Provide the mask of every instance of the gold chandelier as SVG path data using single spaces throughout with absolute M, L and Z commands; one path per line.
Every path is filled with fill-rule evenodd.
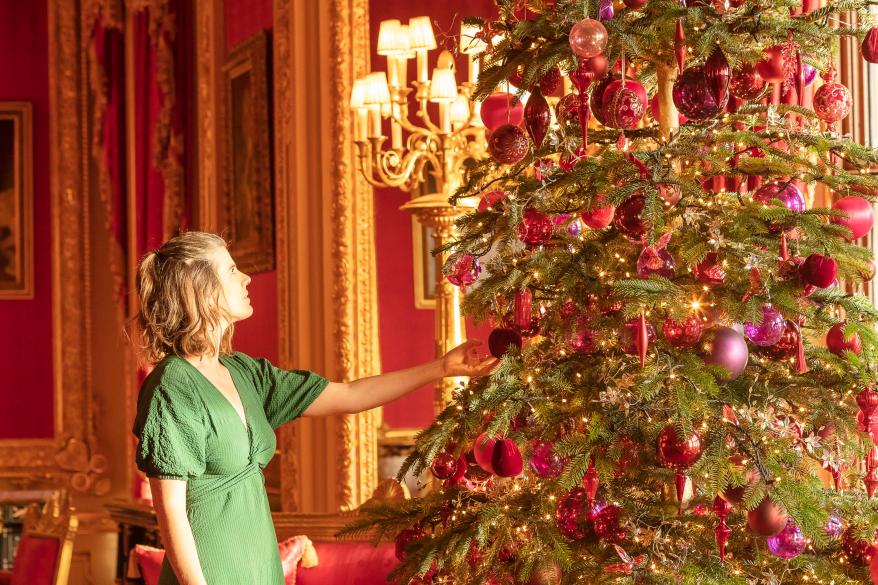
M 439 53 L 432 77 L 428 76 L 428 52 L 438 48 L 429 16 L 419 16 L 404 24 L 397 20 L 385 20 L 380 23 L 377 53 L 387 58 L 387 71 L 373 72 L 356 81 L 351 92 L 350 106 L 354 114 L 354 141 L 357 147 L 359 169 L 372 186 L 384 188 L 400 188 L 408 193 L 428 184 L 432 191 L 413 198 L 400 208 L 413 213 L 420 223 L 432 231 L 436 247 L 442 247 L 453 238 L 455 219 L 474 206 L 473 200 L 464 200 L 457 206 L 450 205 L 449 198 L 462 183 L 467 162 L 488 157 L 485 128 L 480 119 L 479 106 L 472 98 L 478 76 L 480 55 L 488 46 L 478 37 L 479 27 L 461 26 L 460 51 L 468 57 L 468 79 L 461 83 L 457 82 L 454 57 L 447 49 Z M 442 276 L 441 269 L 447 254 L 438 254 L 435 258 L 436 289 L 435 336 L 437 357 L 466 340 L 460 310 L 460 291 Z M 449 379 L 437 383 L 434 402 L 437 412 L 450 402 L 453 389 L 459 380 Z M 408 59 L 417 59 L 416 79 L 407 84 Z M 390 144 L 386 147 L 385 127 L 389 128 Z M 412 114 L 420 123 L 411 122 Z

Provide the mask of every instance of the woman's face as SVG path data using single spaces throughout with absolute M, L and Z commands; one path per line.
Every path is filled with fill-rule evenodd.
M 228 313 L 232 322 L 243 320 L 251 316 L 253 312 L 247 289 L 251 279 L 248 275 L 238 270 L 234 261 L 226 248 L 222 247 L 211 253 L 210 258 L 221 284 L 223 295 Z

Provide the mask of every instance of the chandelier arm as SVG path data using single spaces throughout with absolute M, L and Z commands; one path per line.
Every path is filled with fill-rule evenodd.
M 402 158 L 394 151 L 381 151 L 373 154 L 373 160 L 367 180 L 374 185 L 382 187 L 402 187 L 410 181 L 415 172 L 416 167 L 421 169 L 424 163 L 418 164 L 423 159 L 433 161 L 437 159 L 431 153 L 424 151 L 410 151 Z M 377 175 L 377 179 L 372 178 Z M 373 184 L 373 180 L 378 181 Z
M 431 132 L 437 134 L 443 133 L 440 127 L 434 124 L 431 119 L 427 111 L 427 100 L 423 99 L 420 101 L 420 105 L 416 115 L 423 120 L 426 128 Z

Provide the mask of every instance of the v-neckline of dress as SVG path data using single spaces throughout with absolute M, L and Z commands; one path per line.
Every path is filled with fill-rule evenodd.
M 223 392 L 200 370 L 186 359 L 181 357 L 180 359 L 184 362 L 202 378 L 225 402 L 234 413 L 236 417 L 241 423 L 245 432 L 249 435 L 251 427 L 248 409 L 240 390 L 232 368 L 227 365 L 221 356 L 219 359 L 221 365 L 227 369 L 242 406 L 244 416 L 243 419 L 235 406 Z

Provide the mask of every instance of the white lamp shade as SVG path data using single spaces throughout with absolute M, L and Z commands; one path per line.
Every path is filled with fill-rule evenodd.
M 400 24 L 400 35 L 404 40 L 406 48 L 406 52 L 399 55 L 399 57 L 410 59 L 415 57 L 415 53 L 411 46 L 411 35 L 409 25 L 405 24 Z
M 414 50 L 431 50 L 436 48 L 437 46 L 430 18 L 425 16 L 411 18 L 409 21 L 409 40 L 410 48 Z
M 453 102 L 458 96 L 456 79 L 453 70 L 446 68 L 440 68 L 438 67 L 434 69 L 433 76 L 430 86 L 430 102 Z
M 409 51 L 408 43 L 409 45 L 408 35 L 403 32 L 401 22 L 397 19 L 383 20 L 380 24 L 377 46 L 377 53 L 384 56 L 404 54 Z
M 470 103 L 463 94 L 459 94 L 457 98 L 452 102 L 450 110 L 450 116 L 452 124 L 457 124 L 462 125 L 468 121 L 470 116 Z
M 390 102 L 390 96 L 386 73 L 384 72 L 373 72 L 366 76 L 365 81 L 365 85 L 363 97 L 363 103 L 367 105 L 378 105 L 385 104 Z
M 439 68 L 454 70 L 456 69 L 456 65 L 454 57 L 450 51 L 443 50 L 437 59 L 436 67 Z
M 461 53 L 466 54 L 478 54 L 484 52 L 488 45 L 482 40 L 476 36 L 481 32 L 481 28 L 475 25 L 461 23 L 460 48 Z
M 355 81 L 351 91 L 350 106 L 354 110 L 365 107 L 366 105 L 364 100 L 366 87 L 367 82 L 365 78 L 360 78 Z

